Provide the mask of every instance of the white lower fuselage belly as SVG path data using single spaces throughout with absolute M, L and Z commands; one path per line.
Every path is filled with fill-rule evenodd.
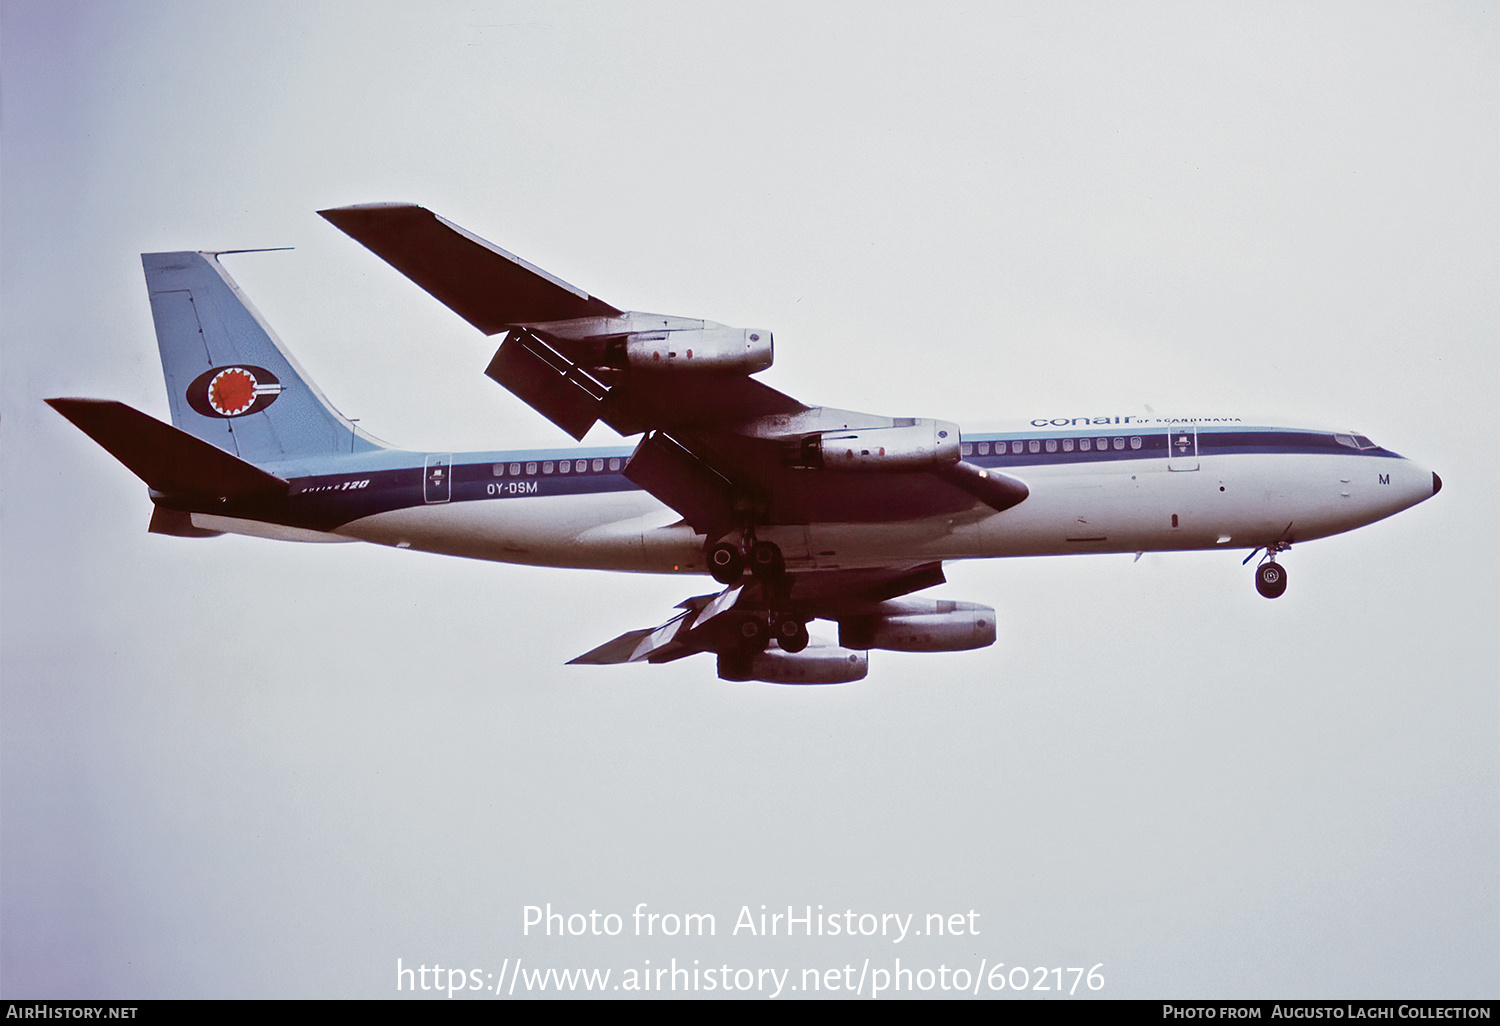
M 981 506 L 956 515 L 875 524 L 766 525 L 757 529 L 758 537 L 779 545 L 789 569 L 836 569 L 987 557 L 1259 547 L 1278 542 L 1304 541 L 1346 531 L 1389 516 L 1431 495 L 1432 474 L 1408 460 L 1388 456 L 1300 454 L 1203 455 L 1195 470 L 1169 470 L 1167 458 L 1095 464 L 1009 466 L 1004 471 L 1026 482 L 1031 494 L 1020 504 L 999 514 Z M 339 535 L 386 545 L 502 562 L 660 573 L 704 572 L 704 539 L 643 490 L 564 496 L 523 496 L 416 506 L 369 515 L 338 528 Z

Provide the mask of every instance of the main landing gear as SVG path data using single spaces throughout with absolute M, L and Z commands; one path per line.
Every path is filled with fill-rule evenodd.
M 711 574 L 716 581 L 727 586 L 738 582 L 744 573 L 745 561 L 738 546 L 727 543 L 721 543 L 711 547 L 707 555 L 707 564 Z
M 778 580 L 785 572 L 785 562 L 779 547 L 773 543 L 755 540 L 753 533 L 747 532 L 743 543 L 738 546 L 729 542 L 720 542 L 709 549 L 706 557 L 709 570 L 716 581 L 728 586 L 739 582 L 747 566 L 756 578 L 766 582 Z
M 1256 589 L 1261 596 L 1270 599 L 1279 598 L 1287 589 L 1287 574 L 1285 568 L 1277 562 L 1276 555 L 1290 547 L 1287 543 L 1274 543 L 1267 547 L 1265 556 L 1256 569 Z
M 774 638 L 780 648 L 790 653 L 801 652 L 810 641 L 806 624 L 800 617 L 780 611 L 789 593 L 784 557 L 776 543 L 756 540 L 752 530 L 746 530 L 739 546 L 727 541 L 712 545 L 706 555 L 707 565 L 714 579 L 727 587 L 740 583 L 747 567 L 761 585 L 766 605 L 761 609 L 753 612 L 741 622 L 741 646 L 746 652 L 760 651 Z
M 808 630 L 804 621 L 792 616 L 778 617 L 774 624 L 774 633 L 779 647 L 788 652 L 793 653 L 799 652 L 806 648 L 810 640 Z

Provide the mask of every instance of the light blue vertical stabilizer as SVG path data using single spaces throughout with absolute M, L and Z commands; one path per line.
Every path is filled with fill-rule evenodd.
M 383 448 L 336 411 L 284 348 L 212 252 L 143 253 L 142 257 L 174 426 L 250 462 L 263 463 L 298 457 L 367 451 Z

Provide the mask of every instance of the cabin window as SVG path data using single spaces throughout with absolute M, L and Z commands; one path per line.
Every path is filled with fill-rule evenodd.
M 1113 448 L 1118 451 L 1124 450 L 1125 446 L 1125 439 L 1122 437 L 1116 437 L 1113 441 Z
M 583 473 L 587 471 L 588 460 L 577 460 L 575 464 L 575 471 L 579 473 Z
M 1050 453 L 1056 452 L 1058 447 L 1057 439 L 1048 439 L 1045 443 L 1045 450 Z
M 613 458 L 609 460 L 609 470 L 612 472 L 618 472 L 621 468 L 621 462 L 619 458 Z
M 990 443 L 986 442 L 984 443 L 979 443 L 978 450 L 979 455 L 986 456 L 990 454 Z
M 513 463 L 509 465 L 509 473 L 513 476 L 519 475 L 521 472 L 521 463 Z
M 1106 438 L 1098 438 L 1096 441 L 1096 446 L 1099 451 L 1106 451 L 1109 447 L 1109 440 Z
M 604 468 L 604 459 L 594 459 L 592 462 L 592 470 L 595 472 L 601 472 Z
M 1075 440 L 1071 438 L 1066 438 L 1062 440 L 1062 447 L 1064 452 L 1073 452 L 1075 445 Z
M 1143 444 L 1141 436 L 1135 436 L 1130 439 L 1130 448 L 1133 450 L 1140 450 Z
M 527 475 L 534 475 L 537 473 L 538 465 L 536 462 L 528 462 L 526 465 L 526 471 Z
M 972 454 L 973 446 L 969 443 L 963 443 L 961 446 L 961 456 L 967 457 Z
M 1028 449 L 1030 453 L 1036 453 L 1040 451 L 1040 441 L 1032 439 L 1028 443 Z
M 554 465 L 552 461 L 545 461 L 542 465 L 542 474 L 549 474 L 553 473 Z
M 492 468 L 492 472 L 494 476 L 503 476 L 505 471 L 505 464 L 495 464 Z
M 1092 447 L 1092 440 L 1089 438 L 1083 438 L 1079 440 L 1079 447 L 1081 451 L 1090 451 Z
M 571 461 L 565 461 L 560 462 L 558 466 L 558 472 L 564 474 L 570 473 L 572 468 Z

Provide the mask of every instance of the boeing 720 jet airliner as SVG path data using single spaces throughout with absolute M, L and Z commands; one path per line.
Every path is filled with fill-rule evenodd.
M 642 436 L 633 447 L 456 453 L 403 451 L 381 444 L 336 411 L 298 366 L 210 251 L 142 255 L 171 409 L 172 426 L 112 400 L 60 398 L 48 402 L 147 483 L 154 506 L 150 531 L 192 538 L 231 533 L 301 541 L 353 540 L 503 562 L 658 573 L 710 574 L 724 590 L 686 599 L 666 624 L 625 634 L 578 657 L 573 663 L 663 662 L 712 651 L 722 679 L 835 684 L 865 677 L 868 650 L 952 651 L 989 646 L 996 638 L 994 609 L 977 603 L 913 597 L 944 580 L 943 561 L 983 557 L 1238 548 L 1260 556 L 1255 585 L 1269 599 L 1286 590 L 1280 554 L 1292 545 L 1370 524 L 1437 494 L 1439 477 L 1358 433 L 1275 427 L 1230 417 L 1160 417 L 1059 410 L 1004 431 L 973 434 L 943 420 L 871 415 L 803 404 L 754 378 L 773 363 L 771 332 L 616 308 L 415 205 L 377 204 L 321 211 L 323 216 L 485 334 L 504 336 L 485 373 L 578 441 L 600 420 L 622 436 Z M 838 624 L 838 645 L 811 639 L 807 625 L 818 618 Z

